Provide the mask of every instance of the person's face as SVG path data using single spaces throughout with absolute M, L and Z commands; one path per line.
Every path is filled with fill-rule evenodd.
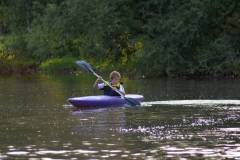
M 112 79 L 112 84 L 116 84 L 119 83 L 120 79 L 121 78 L 117 77 Z

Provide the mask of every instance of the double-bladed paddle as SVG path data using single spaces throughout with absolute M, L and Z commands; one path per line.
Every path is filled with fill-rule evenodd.
M 92 73 L 97 77 L 99 77 L 93 70 L 91 66 L 86 62 L 82 60 L 75 62 L 82 68 L 88 72 Z M 114 90 L 120 95 L 124 98 L 129 106 L 140 106 L 141 104 L 136 100 L 132 98 L 127 98 L 117 90 Z M 103 79 L 101 80 L 105 83 L 110 87 L 113 88 L 109 82 L 108 82 Z

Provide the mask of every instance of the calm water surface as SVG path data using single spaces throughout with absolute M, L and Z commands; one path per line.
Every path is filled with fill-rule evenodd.
M 67 101 L 69 97 L 101 94 L 101 91 L 94 90 L 92 86 L 95 80 L 93 75 L 83 74 L 77 75 L 36 75 L 25 77 L 0 77 L 0 159 L 240 159 L 240 90 L 239 79 L 185 79 L 181 78 L 173 79 L 122 79 L 127 93 L 135 93 L 144 95 L 145 99 L 142 103 L 142 107 L 108 108 L 91 110 L 80 110 L 70 105 Z

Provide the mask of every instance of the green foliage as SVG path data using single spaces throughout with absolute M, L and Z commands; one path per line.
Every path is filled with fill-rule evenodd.
M 238 60 L 240 55 L 239 51 L 240 37 L 240 2 L 237 0 L 193 0 L 169 0 L 165 1 L 147 0 L 142 1 L 136 0 L 124 0 L 120 1 L 108 0 L 40 0 L 42 1 L 34 0 L 30 1 L 26 0 L 17 1 L 9 0 L 0 0 L 0 14 L 4 15 L 0 21 L 0 45 L 2 53 L 13 55 L 17 62 L 24 62 L 29 61 L 29 67 L 32 64 L 44 70 L 71 70 L 75 64 L 71 59 L 83 59 L 95 65 L 92 66 L 101 71 L 119 70 L 130 75 L 141 74 L 154 76 L 159 75 L 194 74 L 217 75 L 239 74 L 240 61 Z M 68 63 L 60 60 L 65 58 L 69 58 Z M 1 63 L 0 66 L 2 66 L 9 63 Z M 10 64 L 6 68 L 13 68 Z
M 41 70 L 49 72 L 57 71 L 60 72 L 71 72 L 76 70 L 76 59 L 70 58 L 61 59 L 55 58 L 57 59 L 50 59 L 44 62 L 43 61 L 39 67 Z
M 154 5 L 153 1 L 142 2 L 142 21 L 145 21 L 143 28 L 145 29 L 145 33 L 136 38 L 143 43 L 143 48 L 134 61 L 133 65 L 138 66 L 141 71 L 146 74 L 158 75 L 165 74 L 169 75 L 176 74 L 196 73 L 200 72 L 206 74 L 214 75 L 219 73 L 224 74 L 232 73 L 229 67 L 232 63 L 231 58 L 238 58 L 239 40 L 239 13 L 239 2 L 235 1 L 230 1 L 234 3 L 223 1 L 215 1 L 199 0 L 193 1 L 187 0 L 171 1 L 162 1 Z M 239 66 L 236 62 L 233 68 L 235 68 Z M 228 23 L 230 20 L 233 24 Z M 233 16 L 235 20 L 231 20 Z
M 37 71 L 36 70 L 36 67 L 33 61 L 18 61 L 18 59 L 13 55 L 9 53 L 4 52 L 0 52 L 0 62 L 1 66 L 0 70 L 0 74 L 6 74 L 13 73 L 26 74 Z

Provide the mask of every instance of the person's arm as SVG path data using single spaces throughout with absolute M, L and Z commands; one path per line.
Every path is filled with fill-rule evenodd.
M 93 86 L 93 88 L 98 89 L 98 85 L 99 81 L 103 80 L 102 79 L 102 77 L 100 75 L 96 80 Z

